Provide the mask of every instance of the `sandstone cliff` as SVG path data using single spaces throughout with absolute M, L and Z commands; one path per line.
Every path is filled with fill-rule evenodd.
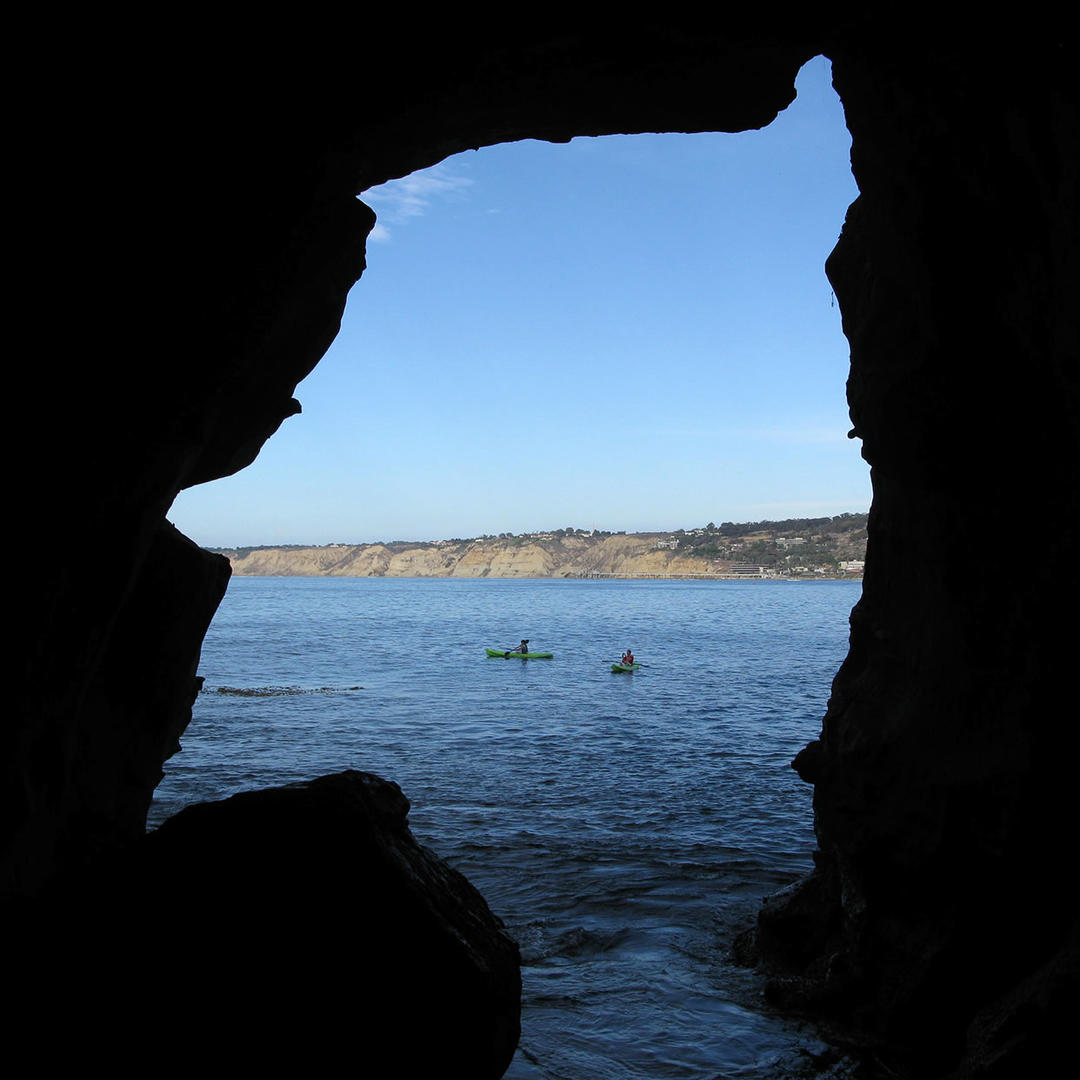
M 677 551 L 655 547 L 660 534 L 620 534 L 602 537 L 576 536 L 556 539 L 498 538 L 430 543 L 406 543 L 286 548 L 260 548 L 248 552 L 222 551 L 231 561 L 233 574 L 244 576 L 452 577 L 583 577 L 597 574 L 642 577 L 658 575 L 722 577 L 731 572 L 731 563 L 680 555 Z

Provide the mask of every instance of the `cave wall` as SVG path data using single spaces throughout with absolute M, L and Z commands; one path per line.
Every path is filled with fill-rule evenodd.
M 153 785 L 189 714 L 200 640 L 227 580 L 221 561 L 184 543 L 164 521 L 178 490 L 243 468 L 284 419 L 300 410 L 292 391 L 333 339 L 374 218 L 355 193 L 468 148 L 516 139 L 640 131 L 741 130 L 765 124 L 792 99 L 797 68 L 816 53 L 829 55 L 853 138 L 852 165 L 861 191 L 828 264 L 853 352 L 848 402 L 875 486 L 863 594 L 820 737 L 797 761 L 814 788 L 819 867 L 797 921 L 778 905 L 762 925 L 763 951 L 793 973 L 788 1005 L 826 1011 L 878 1038 L 915 1044 L 923 1062 L 957 1059 L 969 1021 L 1054 956 L 1070 925 L 1061 844 L 1077 825 L 1066 777 L 1078 741 L 1063 709 L 1076 636 L 1080 398 L 1077 374 L 1077 113 L 1073 46 L 1038 30 L 976 39 L 900 30 L 883 18 L 724 16 L 540 28 L 517 36 L 449 21 L 412 28 L 371 26 L 361 41 L 293 33 L 270 43 L 214 34 L 178 63 L 155 51 L 82 81 L 60 129 L 68 156 L 101 164 L 93 212 L 54 229 L 70 250 L 93 254 L 97 272 L 73 290 L 51 254 L 39 333 L 56 362 L 21 364 L 14 399 L 43 403 L 36 449 L 15 468 L 14 495 L 44 537 L 79 536 L 79 554 L 15 585 L 16 705 L 4 736 L 1 895 L 31 897 L 57 870 L 125 845 L 139 832 Z M 151 126 L 132 100 L 132 86 L 154 107 Z M 1037 517 L 1038 546 L 1029 546 L 1026 511 Z
M 852 421 L 872 470 L 874 495 L 863 597 L 853 613 L 850 652 L 835 681 L 821 737 L 795 763 L 802 776 L 815 784 L 817 863 L 818 946 L 792 965 L 813 978 L 777 994 L 790 1004 L 815 1004 L 896 1043 L 915 1044 L 922 1068 L 961 1057 L 971 1019 L 1068 948 L 1076 907 L 1062 881 L 1062 843 L 1076 825 L 1068 776 L 1079 745 L 1068 695 L 1076 643 L 1078 485 L 1077 186 L 1077 112 L 1060 45 L 929 51 L 901 38 L 836 53 L 833 73 L 853 137 L 852 164 L 860 190 L 828 265 L 853 353 L 848 392 Z M 785 934 L 783 902 L 765 917 L 765 937 Z M 1037 540 L 1029 527 L 1035 517 L 1048 524 Z M 1060 981 L 1055 1001 L 1076 992 Z
M 389 27 L 378 56 L 360 61 L 354 44 L 324 34 L 305 40 L 298 26 L 271 44 L 219 34 L 193 46 L 199 62 L 147 54 L 144 67 L 102 65 L 72 101 L 68 154 L 108 164 L 69 245 L 82 253 L 121 252 L 96 279 L 66 288 L 62 324 L 75 326 L 74 341 L 50 340 L 55 363 L 21 365 L 13 393 L 23 403 L 47 402 L 34 455 L 16 470 L 17 497 L 41 536 L 79 535 L 79 559 L 57 560 L 52 573 L 18 583 L 16 606 L 27 646 L 16 658 L 19 694 L 0 830 L 0 895 L 32 891 L 79 851 L 121 844 L 141 822 L 98 814 L 77 795 L 86 762 L 109 756 L 93 744 L 141 737 L 106 708 L 93 688 L 107 664 L 126 671 L 132 697 L 151 692 L 142 658 L 123 654 L 138 635 L 113 635 L 144 573 L 152 574 L 168 509 L 179 490 L 243 469 L 283 421 L 301 410 L 292 393 L 336 336 L 348 291 L 365 270 L 365 240 L 376 219 L 356 192 L 472 147 L 528 137 L 565 140 L 576 134 L 644 130 L 737 130 L 764 125 L 794 98 L 794 73 L 815 51 L 801 25 L 785 33 L 763 32 L 758 19 L 624 26 L 581 20 L 573 32 L 548 28 L 523 39 L 450 21 L 401 37 L 400 27 Z M 224 587 L 220 562 L 206 554 L 188 583 L 193 595 Z M 153 105 L 153 126 L 145 124 L 131 93 L 135 85 Z M 140 614 L 147 642 L 172 616 Z M 179 663 L 190 666 L 202 636 L 198 634 Z

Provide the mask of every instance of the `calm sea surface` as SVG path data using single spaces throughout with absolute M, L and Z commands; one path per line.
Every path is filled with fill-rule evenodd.
M 849 612 L 861 593 L 857 582 L 632 582 L 533 580 L 234 578 L 204 645 L 200 673 L 207 679 L 181 752 L 169 761 L 152 812 L 151 825 L 190 803 L 352 768 L 396 780 L 410 800 L 413 834 L 469 877 L 520 944 L 523 958 L 523 1031 L 520 1049 L 507 1075 L 514 1080 L 632 1080 L 636 1078 L 777 1078 L 813 1075 L 815 1055 L 826 1049 L 810 1029 L 770 1014 L 760 999 L 760 979 L 727 959 L 733 935 L 751 922 L 760 899 L 811 868 L 811 791 L 789 767 L 793 755 L 819 732 L 832 678 L 846 653 Z M 487 659 L 484 647 L 512 648 L 522 637 L 556 657 L 548 661 Z M 610 665 L 629 645 L 646 667 L 632 675 L 610 673 Z

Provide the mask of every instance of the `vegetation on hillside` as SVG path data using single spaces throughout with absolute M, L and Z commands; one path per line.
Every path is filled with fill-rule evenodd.
M 698 529 L 675 531 L 670 537 L 679 541 L 677 549 L 680 553 L 706 559 L 756 565 L 779 572 L 790 572 L 821 567 L 838 570 L 843 562 L 862 561 L 865 557 L 867 514 L 846 513 L 834 517 L 806 518 L 740 523 L 724 522 L 718 526 L 712 523 Z

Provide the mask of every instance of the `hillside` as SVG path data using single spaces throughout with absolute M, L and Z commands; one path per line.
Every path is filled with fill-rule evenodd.
M 245 576 L 466 577 L 789 577 L 858 576 L 865 551 L 866 514 L 847 514 L 829 518 L 714 525 L 668 533 L 606 533 L 569 529 L 552 532 L 423 542 L 395 542 L 355 545 L 261 547 L 216 550 L 230 559 L 234 574 Z

